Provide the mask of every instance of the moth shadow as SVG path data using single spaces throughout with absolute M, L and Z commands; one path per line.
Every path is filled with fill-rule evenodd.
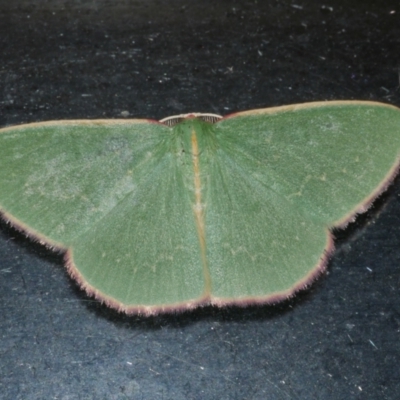
M 146 330 L 158 330 L 166 327 L 180 329 L 186 326 L 203 321 L 210 321 L 222 323 L 232 322 L 243 323 L 247 321 L 258 321 L 273 320 L 277 318 L 281 318 L 285 315 L 293 311 L 302 304 L 310 301 L 314 294 L 315 290 L 310 289 L 301 291 L 295 296 L 284 301 L 274 304 L 261 304 L 241 306 L 236 305 L 220 307 L 208 305 L 199 307 L 194 309 L 148 316 L 138 315 L 127 315 L 109 308 L 98 302 L 86 302 L 85 305 L 88 310 L 93 313 L 99 318 L 104 318 L 122 327 L 135 329 L 140 328 Z
M 369 209 L 365 212 L 357 215 L 355 219 L 343 228 L 335 228 L 332 230 L 335 240 L 335 250 L 334 255 L 343 251 L 347 252 L 350 247 L 352 242 L 354 242 L 364 235 L 367 229 L 378 220 L 379 216 L 386 211 L 397 198 L 400 191 L 400 175 L 397 175 L 386 191 L 380 194 L 374 201 Z

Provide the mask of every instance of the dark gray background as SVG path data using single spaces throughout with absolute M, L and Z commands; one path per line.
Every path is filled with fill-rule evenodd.
M 337 250 L 325 274 L 308 290 L 292 300 L 275 306 L 218 309 L 209 307 L 181 314 L 148 318 L 123 316 L 86 297 L 64 271 L 61 257 L 28 240 L 3 223 L 0 230 L 0 399 L 394 399 L 400 398 L 400 180 L 396 181 L 368 213 L 338 235 Z M 226 114 L 235 111 L 317 100 L 354 99 L 385 101 L 400 106 L 399 72 L 400 64 L 400 4 L 396 1 L 337 0 L 205 1 L 178 0 L 174 1 L 16 1 L 0 0 L 0 126 L 55 119 L 100 118 L 119 118 L 128 111 L 130 117 L 159 118 L 192 111 Z

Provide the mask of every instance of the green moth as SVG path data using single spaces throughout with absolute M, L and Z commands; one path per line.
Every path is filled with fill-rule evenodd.
M 322 272 L 333 249 L 332 227 L 343 227 L 359 213 L 367 209 L 375 197 L 385 189 L 398 170 L 400 150 L 400 108 L 380 103 L 352 101 L 310 103 L 236 113 L 223 118 L 212 114 L 188 114 L 159 121 L 145 120 L 87 120 L 42 122 L 0 129 L 0 207 L 3 218 L 35 239 L 53 248 L 64 250 L 67 269 L 86 292 L 110 306 L 126 313 L 150 314 L 191 308 L 206 304 L 214 305 L 268 303 L 285 299 L 306 286 Z

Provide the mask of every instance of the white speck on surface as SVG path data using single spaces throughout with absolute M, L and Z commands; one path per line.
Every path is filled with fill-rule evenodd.
M 372 340 L 369 339 L 370 344 L 377 349 L 379 349 L 377 347 Z
M 0 273 L 11 273 L 11 269 L 9 268 L 4 269 L 0 270 Z
M 351 343 L 354 343 L 350 335 L 348 333 L 347 335 Z

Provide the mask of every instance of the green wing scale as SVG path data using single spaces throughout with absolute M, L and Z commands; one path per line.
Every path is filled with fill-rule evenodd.
M 359 213 L 365 211 L 377 195 L 385 189 L 397 172 L 400 152 L 400 110 L 393 106 L 375 102 L 340 101 L 311 103 L 236 113 L 221 119 L 214 115 L 189 114 L 161 122 L 147 120 L 114 120 L 56 121 L 9 127 L 0 130 L 0 207 L 3 218 L 35 239 L 64 251 L 68 271 L 90 295 L 123 312 L 149 314 L 192 308 L 201 305 L 270 303 L 285 299 L 306 286 L 321 273 L 333 248 L 332 228 L 344 226 Z

